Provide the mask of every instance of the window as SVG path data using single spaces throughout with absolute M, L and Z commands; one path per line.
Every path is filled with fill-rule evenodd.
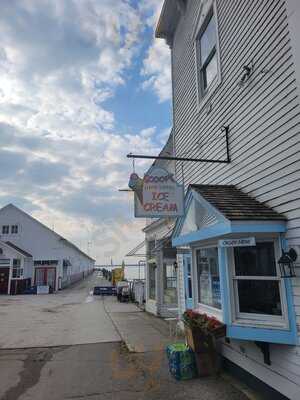
M 9 234 L 9 225 L 3 225 L 2 228 L 2 234 L 5 235 L 5 234 Z
M 155 300 L 156 296 L 156 276 L 155 278 L 156 264 L 154 263 L 149 263 L 149 299 Z
M 233 285 L 235 301 L 235 309 L 237 318 L 255 320 L 267 321 L 268 319 L 274 321 L 283 321 L 284 310 L 281 293 L 281 278 L 278 276 L 275 256 L 274 243 L 270 242 L 258 242 L 256 246 L 246 247 L 237 247 L 233 249 L 234 257 L 234 262 Z
M 199 91 L 199 98 L 202 99 L 205 95 L 217 80 L 218 79 L 219 65 L 218 51 L 217 40 L 217 29 L 216 18 L 212 7 L 202 25 L 197 39 L 196 46 L 196 51 L 197 55 L 196 60 L 197 64 Z
M 221 310 L 221 302 L 220 281 L 218 261 L 218 252 L 217 248 L 213 247 L 211 248 L 203 248 L 196 251 L 197 272 L 198 290 L 198 299 L 199 303 L 213 307 Z
M 14 234 L 18 234 L 18 225 L 12 225 L 11 228 L 11 233 Z
M 13 272 L 12 277 L 15 279 L 22 278 L 23 276 L 23 268 L 21 268 L 21 260 L 19 259 L 13 259 Z
M 170 262 L 168 263 L 164 263 L 163 267 L 164 281 L 164 303 L 167 304 L 177 304 L 177 276 L 176 271 L 174 267 L 174 262 Z

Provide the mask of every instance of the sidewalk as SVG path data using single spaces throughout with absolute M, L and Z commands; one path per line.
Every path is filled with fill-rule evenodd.
M 221 377 L 208 377 L 183 381 L 177 381 L 171 377 L 168 368 L 168 361 L 165 353 L 165 349 L 168 344 L 179 341 L 169 336 L 169 330 L 168 323 L 162 319 L 151 315 L 142 311 L 132 304 L 117 303 L 114 298 L 107 297 L 103 300 L 105 310 L 111 318 L 115 327 L 127 346 L 129 352 L 126 357 L 128 364 L 127 372 L 128 374 L 129 384 L 139 388 L 135 390 L 141 394 L 137 399 L 173 400 L 177 399 L 200 400 L 249 400 L 249 398 L 233 385 L 230 379 L 225 380 Z M 129 397 L 132 399 L 136 397 Z
M 131 303 L 118 303 L 114 298 L 108 297 L 104 299 L 104 305 L 112 320 L 118 332 L 126 344 L 126 345 L 130 352 L 140 353 L 158 351 L 164 351 L 167 345 L 174 342 L 174 337 L 170 337 L 170 333 L 168 323 L 162 319 L 158 318 L 140 310 L 138 307 Z

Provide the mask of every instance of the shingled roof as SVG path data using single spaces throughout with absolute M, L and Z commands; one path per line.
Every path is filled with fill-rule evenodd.
M 191 188 L 197 192 L 207 201 L 224 215 L 227 219 L 232 220 L 286 220 L 285 216 L 278 213 L 271 208 L 251 197 L 233 185 L 191 185 Z

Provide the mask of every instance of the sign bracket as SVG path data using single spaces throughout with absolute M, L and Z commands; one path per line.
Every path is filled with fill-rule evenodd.
M 193 158 L 177 156 L 165 156 L 161 155 L 157 156 L 138 154 L 133 154 L 131 153 L 127 154 L 127 158 L 133 158 L 133 159 L 137 158 L 144 159 L 165 160 L 175 161 L 194 162 L 218 163 L 221 164 L 229 164 L 231 161 L 229 149 L 229 126 L 222 126 L 221 129 L 225 134 L 226 148 L 226 159 L 224 160 L 215 159 L 197 158 Z

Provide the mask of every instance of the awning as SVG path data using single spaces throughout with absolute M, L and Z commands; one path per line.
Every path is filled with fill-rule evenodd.
M 140 257 L 146 257 L 146 244 L 145 239 L 144 241 L 140 243 L 128 253 L 127 252 L 126 257 L 133 257 L 131 256 Z
M 237 233 L 257 233 L 286 232 L 286 218 L 271 208 L 253 198 L 239 189 L 232 185 L 190 185 L 185 198 L 185 215 L 177 220 L 172 239 L 173 246 L 179 246 L 209 239 Z

